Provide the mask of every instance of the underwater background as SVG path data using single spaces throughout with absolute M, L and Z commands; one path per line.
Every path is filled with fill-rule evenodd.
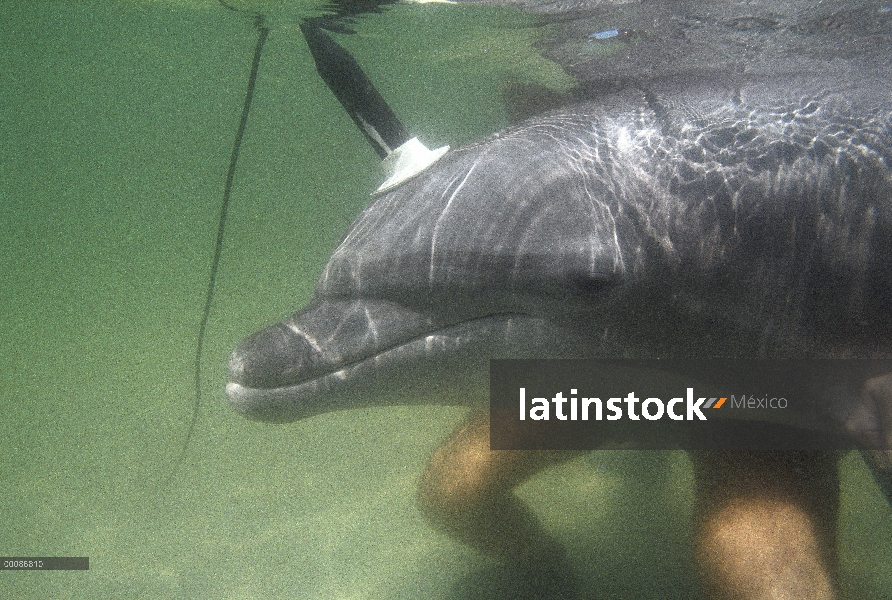
M 242 107 L 257 31 L 249 17 L 209 1 L 6 2 L 0 3 L 0 529 L 0 556 L 89 556 L 90 571 L 0 571 L 0 595 L 7 598 L 301 598 L 337 600 L 476 597 L 463 583 L 488 562 L 429 528 L 415 508 L 415 486 L 425 460 L 462 418 L 466 409 L 432 406 L 367 409 L 327 414 L 282 427 L 249 422 L 229 409 L 223 393 L 227 355 L 244 336 L 295 311 L 309 300 L 318 273 L 381 179 L 377 157 L 320 79 L 297 26 L 301 18 L 322 13 L 318 2 L 232 2 L 237 7 L 265 13 L 270 28 L 239 162 L 202 362 L 203 402 L 183 463 L 177 463 L 192 418 L 194 357 L 227 168 Z M 559 67 L 539 57 L 533 43 L 546 32 L 531 18 L 506 9 L 428 4 L 396 5 L 357 20 L 356 34 L 335 36 L 357 59 L 411 132 L 429 147 L 466 144 L 508 124 L 501 93 L 509 83 L 531 83 L 565 91 L 572 83 Z M 689 554 L 693 479 L 683 453 L 597 452 L 536 476 L 518 491 L 569 550 L 570 560 L 592 597 L 621 599 L 698 597 Z M 845 458 L 839 543 L 845 599 L 892 599 L 892 512 L 858 457 Z

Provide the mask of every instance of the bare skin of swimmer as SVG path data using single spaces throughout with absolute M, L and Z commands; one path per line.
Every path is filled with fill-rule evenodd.
M 835 523 L 838 506 L 837 454 L 830 452 L 724 452 L 691 452 L 697 482 L 696 523 L 696 554 L 701 582 L 709 597 L 719 600 L 822 600 L 836 597 Z M 489 449 L 489 414 L 475 411 L 436 451 L 423 474 L 418 497 L 421 511 L 434 526 L 452 538 L 490 556 L 519 565 L 561 565 L 565 559 L 562 547 L 547 533 L 530 510 L 514 494 L 513 489 L 540 470 L 579 456 L 571 452 L 545 451 L 494 451 Z

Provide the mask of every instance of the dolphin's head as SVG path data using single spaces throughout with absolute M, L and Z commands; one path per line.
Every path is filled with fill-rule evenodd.
M 437 403 L 480 403 L 486 399 L 489 358 L 579 356 L 580 328 L 573 327 L 574 311 L 590 302 L 622 268 L 613 228 L 592 226 L 607 209 L 588 202 L 578 207 L 578 197 L 542 199 L 561 172 L 559 161 L 530 151 L 530 140 L 502 140 L 448 155 L 428 172 L 376 200 L 359 217 L 325 267 L 310 304 L 292 316 L 245 339 L 231 354 L 227 395 L 235 409 L 249 418 L 273 422 L 286 422 L 337 409 L 374 404 Z M 523 174 L 525 162 L 530 163 L 528 179 L 511 175 L 504 168 L 505 160 Z

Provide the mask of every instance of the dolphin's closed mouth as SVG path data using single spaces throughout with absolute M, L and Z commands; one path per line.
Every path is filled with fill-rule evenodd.
M 379 403 L 381 394 L 387 395 L 393 404 L 413 403 L 412 399 L 433 381 L 442 381 L 444 374 L 465 372 L 470 365 L 485 369 L 489 355 L 511 353 L 512 339 L 525 339 L 534 331 L 541 329 L 540 320 L 513 313 L 490 314 L 443 326 L 423 317 L 418 313 L 390 302 L 358 301 L 326 303 L 310 307 L 277 324 L 259 331 L 241 342 L 231 355 L 226 393 L 233 408 L 248 418 L 269 422 L 289 422 L 329 411 Z M 335 315 L 337 310 L 342 311 L 338 320 L 323 317 Z

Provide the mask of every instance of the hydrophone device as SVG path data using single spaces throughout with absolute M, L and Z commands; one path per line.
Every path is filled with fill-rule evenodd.
M 305 21 L 300 26 L 311 52 L 319 74 L 381 158 L 386 178 L 373 194 L 380 194 L 394 188 L 423 171 L 433 164 L 449 150 L 449 145 L 430 151 L 415 137 L 411 136 L 352 56 L 332 39 L 320 26 L 311 21 Z

